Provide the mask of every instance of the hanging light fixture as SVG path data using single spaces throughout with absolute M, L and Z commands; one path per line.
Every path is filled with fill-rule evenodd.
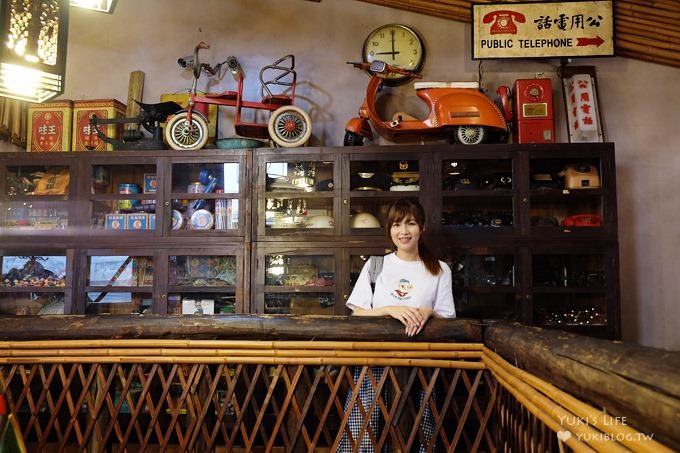
M 78 7 L 111 14 L 115 5 L 116 0 L 70 0 L 70 6 Z
M 63 93 L 68 29 L 68 0 L 2 0 L 0 12 L 0 31 L 1 35 L 0 50 L 0 96 L 41 103 Z

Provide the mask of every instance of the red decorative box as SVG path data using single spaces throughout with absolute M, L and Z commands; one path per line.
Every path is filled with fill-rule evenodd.
M 104 142 L 98 138 L 90 123 L 90 118 L 94 115 L 101 119 L 106 119 L 125 118 L 126 105 L 115 99 L 97 99 L 93 100 L 85 100 L 75 101 L 73 107 L 73 122 L 72 151 L 85 151 L 89 150 L 100 151 L 109 151 L 113 150 L 113 146 Z M 122 136 L 124 124 L 116 124 L 100 125 L 99 128 L 107 137 L 120 140 Z
M 28 108 L 28 120 L 27 151 L 32 152 L 71 151 L 71 128 L 73 112 L 73 102 L 69 100 L 62 101 L 40 104 L 31 104 Z

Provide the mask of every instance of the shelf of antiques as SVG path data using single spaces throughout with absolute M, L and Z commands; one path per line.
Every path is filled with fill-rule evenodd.
M 426 237 L 441 258 L 452 267 L 458 315 L 482 319 L 516 319 L 528 324 L 568 329 L 611 338 L 620 337 L 617 216 L 614 144 L 605 143 L 535 145 L 418 145 L 221 150 L 82 153 L 0 153 L 0 206 L 3 300 L 21 301 L 39 296 L 41 302 L 3 302 L 3 313 L 38 313 L 44 306 L 63 307 L 64 313 L 154 313 L 167 315 L 200 313 L 347 314 L 344 303 L 366 257 L 383 253 L 391 247 L 385 234 L 386 212 L 392 202 L 403 197 L 418 199 L 428 213 Z M 53 287 L 38 286 L 43 281 L 21 270 L 31 262 L 47 266 Z

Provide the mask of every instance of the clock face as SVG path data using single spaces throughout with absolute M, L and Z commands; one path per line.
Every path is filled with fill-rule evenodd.
M 382 60 L 389 64 L 417 72 L 421 69 L 424 56 L 424 48 L 421 39 L 415 31 L 403 25 L 397 24 L 389 24 L 376 28 L 367 38 L 363 47 L 363 61 L 370 63 L 375 60 Z M 396 84 L 408 81 L 409 77 L 392 73 L 386 81 L 387 83 Z

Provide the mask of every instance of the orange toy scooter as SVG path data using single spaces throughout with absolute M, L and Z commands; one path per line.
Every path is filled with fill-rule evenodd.
M 512 118 L 509 99 L 509 87 L 500 87 L 497 91 L 503 106 L 503 113 L 492 100 L 481 92 L 476 82 L 418 82 L 414 84 L 417 96 L 429 106 L 429 114 L 423 121 L 404 113 L 396 113 L 391 121 L 381 119 L 375 109 L 377 94 L 381 87 L 385 78 L 391 73 L 406 75 L 418 79 L 421 75 L 375 59 L 370 63 L 358 62 L 347 62 L 357 68 L 370 71 L 372 75 L 367 88 L 366 97 L 359 111 L 359 116 L 349 120 L 345 129 L 344 146 L 362 146 L 365 138 L 373 139 L 371 124 L 379 135 L 391 141 L 400 142 L 447 138 L 452 139 L 456 142 L 470 145 L 482 143 L 491 139 L 504 141 L 508 133 L 508 123 Z

